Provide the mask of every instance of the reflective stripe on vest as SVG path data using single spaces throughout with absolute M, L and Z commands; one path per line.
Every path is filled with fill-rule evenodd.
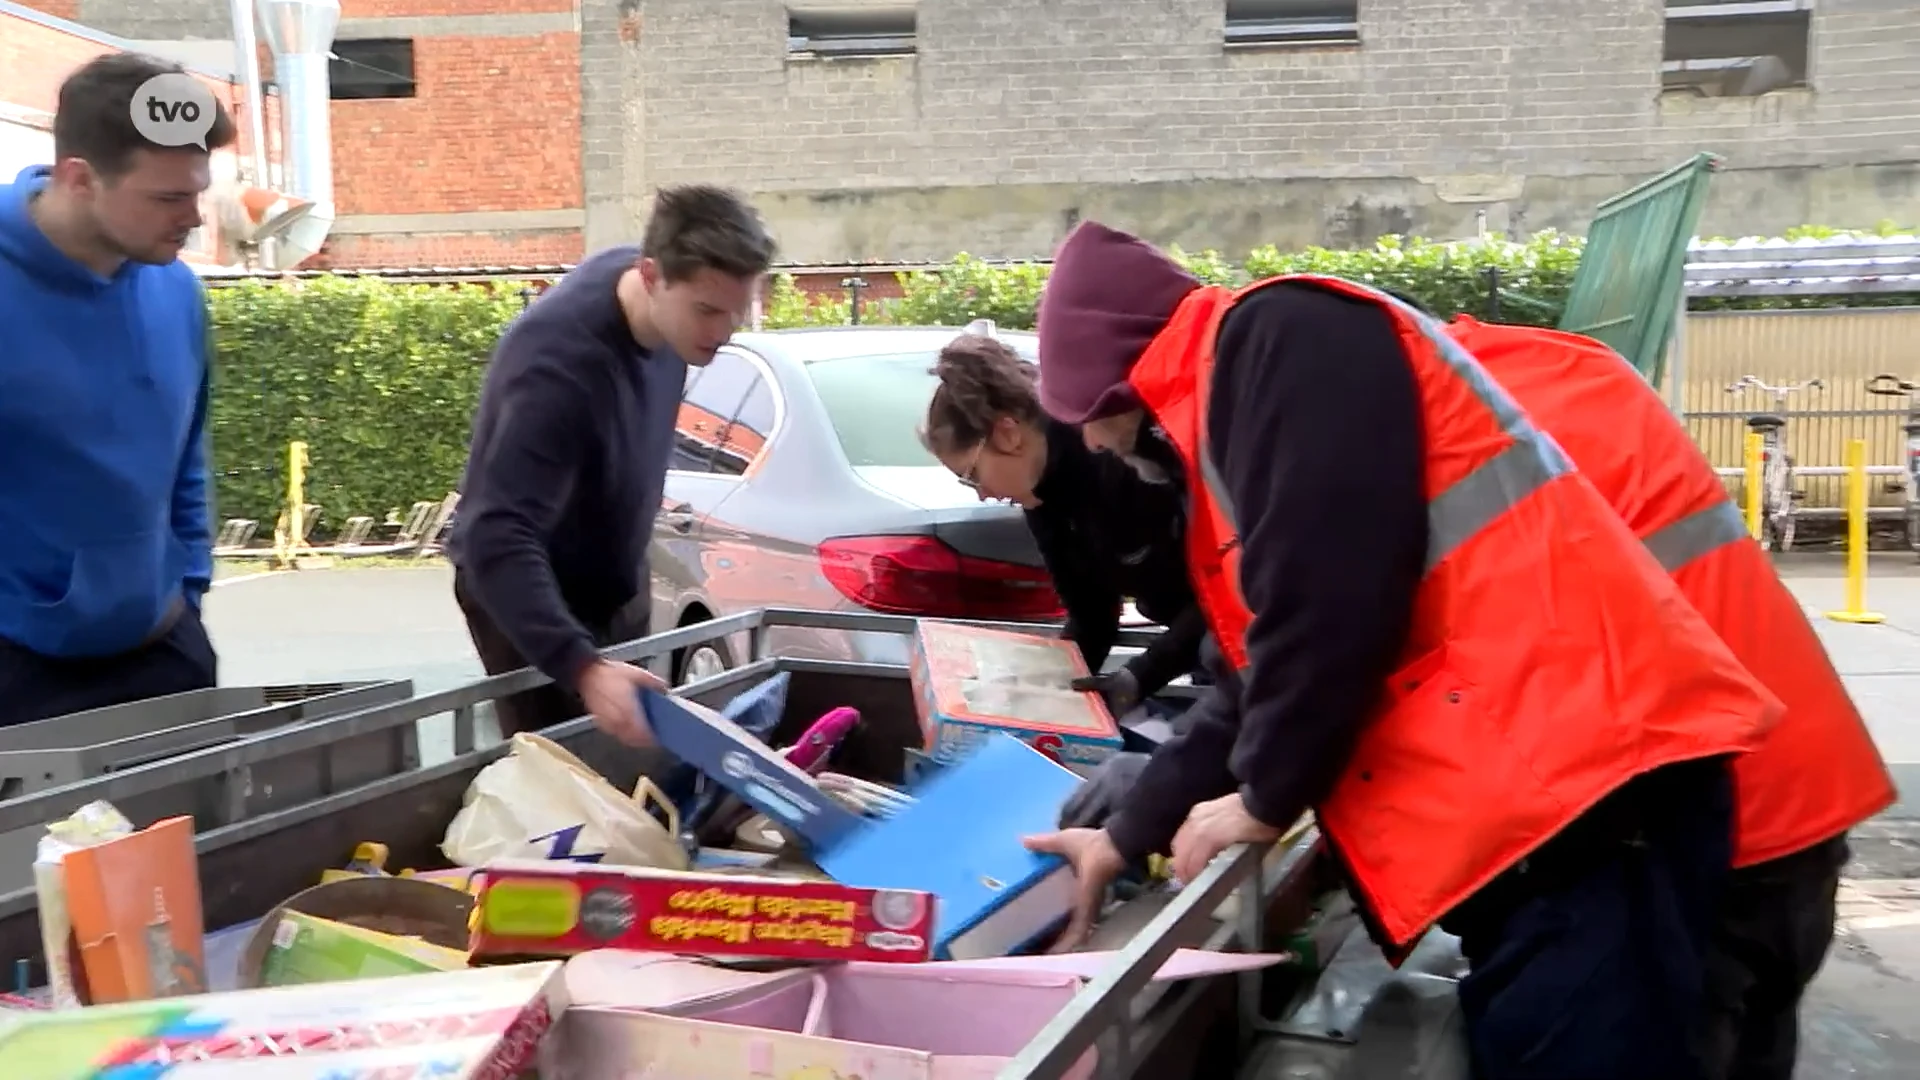
M 1747 526 L 1737 506 L 1729 499 L 1705 509 L 1692 513 L 1657 530 L 1644 539 L 1643 543 L 1670 575 L 1690 562 L 1726 545 L 1748 538 Z
M 1531 423 L 1515 402 L 1465 349 L 1446 334 L 1438 321 L 1390 296 L 1350 282 L 1343 282 L 1410 316 L 1452 371 L 1466 383 L 1474 397 L 1493 414 L 1502 432 L 1514 443 L 1471 471 L 1428 501 L 1428 550 L 1424 568 L 1427 573 L 1498 517 L 1553 480 L 1574 470 L 1570 459 L 1552 438 Z M 1213 461 L 1203 419 L 1198 455 L 1202 477 L 1236 537 L 1243 537 L 1228 491 Z

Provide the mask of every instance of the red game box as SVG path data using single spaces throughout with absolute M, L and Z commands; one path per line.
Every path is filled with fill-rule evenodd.
M 566 956 L 601 948 L 660 951 L 698 955 L 823 961 L 924 962 L 931 957 L 933 898 L 922 892 L 858 888 L 835 883 L 577 864 L 573 862 L 501 860 L 478 870 L 469 952 L 474 961 Z

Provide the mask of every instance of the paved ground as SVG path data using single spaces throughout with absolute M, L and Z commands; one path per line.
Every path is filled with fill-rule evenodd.
M 1782 562 L 1789 582 L 1811 612 L 1907 795 L 1903 803 L 1856 835 L 1856 859 L 1844 896 L 1840 937 L 1807 1009 L 1801 1077 L 1920 1078 L 1920 566 L 1907 554 L 1875 558 L 1867 591 L 1868 607 L 1887 616 L 1879 625 L 1850 625 L 1818 617 L 1844 604 L 1844 576 L 1837 556 L 1813 555 Z M 417 568 L 352 568 L 254 577 L 246 568 L 225 568 L 207 608 L 210 631 L 220 651 L 222 683 L 232 685 L 410 677 L 417 691 L 434 691 L 480 675 L 480 670 L 450 592 L 450 572 L 440 565 Z M 447 753 L 451 742 L 439 727 L 422 731 L 422 752 L 431 760 Z

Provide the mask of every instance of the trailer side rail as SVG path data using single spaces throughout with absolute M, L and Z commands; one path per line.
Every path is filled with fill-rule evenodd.
M 509 752 L 508 742 L 477 747 L 476 706 L 550 682 L 536 670 L 524 669 L 437 692 L 351 711 L 296 728 L 269 732 L 0 803 L 0 832 L 41 827 L 98 798 L 123 803 L 186 785 L 204 786 L 195 801 L 208 807 L 195 843 L 203 855 L 347 811 L 445 773 L 448 778 Z M 1224 853 L 1133 936 L 1106 971 L 1091 982 L 1000 1075 L 1044 1079 L 1063 1075 L 1093 1047 L 1097 1047 L 1101 1076 L 1125 1076 L 1163 1041 L 1198 995 L 1196 984 L 1152 983 L 1152 975 L 1183 944 L 1227 952 L 1260 948 L 1262 918 L 1276 889 L 1305 874 L 1318 843 L 1310 831 L 1263 874 L 1270 851 L 1241 846 Z M 767 632 L 782 627 L 911 634 L 918 620 L 905 616 L 766 608 L 617 644 L 601 652 L 610 659 L 635 663 L 660 658 L 691 645 L 745 633 L 750 641 L 749 661 L 719 675 L 683 686 L 679 692 L 695 697 L 722 694 L 782 670 L 905 678 L 903 665 L 768 656 Z M 454 758 L 436 766 L 356 779 L 292 804 L 260 799 L 256 779 L 268 767 L 307 767 L 325 777 L 333 767 L 331 752 L 345 744 L 361 747 L 384 733 L 411 754 L 417 722 L 445 714 L 454 717 Z M 37 903 L 30 887 L 0 897 L 0 918 L 29 914 Z M 1242 975 L 1242 1036 L 1257 1013 L 1259 972 Z M 587 732 L 592 722 L 584 716 L 542 733 L 563 740 Z M 1231 923 L 1215 924 L 1215 913 L 1235 890 L 1241 890 L 1239 917 Z M 1119 644 L 1146 645 L 1153 632 L 1122 629 Z M 1037 624 L 977 622 L 981 626 L 1032 632 Z M 1170 688 L 1177 696 L 1198 693 L 1193 688 Z

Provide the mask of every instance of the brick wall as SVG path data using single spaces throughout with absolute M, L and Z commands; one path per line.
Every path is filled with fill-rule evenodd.
M 345 0 L 340 38 L 396 36 L 414 39 L 415 98 L 335 101 L 331 109 L 336 197 L 341 219 L 319 265 L 341 268 L 420 265 L 525 265 L 576 261 L 583 253 L 577 214 L 582 204 L 579 127 L 579 36 L 575 30 L 513 24 L 514 16 L 567 15 L 573 0 Z
M 1200 247 L 1254 240 L 1357 240 L 1397 227 L 1459 231 L 1477 208 L 1494 207 L 1494 225 L 1581 224 L 1599 199 L 1702 148 L 1725 153 L 1732 168 L 1708 219 L 1728 221 L 1740 213 L 1846 224 L 1899 208 L 1920 219 L 1920 5 L 1882 0 L 1821 0 L 1813 17 L 1813 90 L 1694 102 L 1659 93 L 1664 7 L 1655 0 L 1359 0 L 1361 46 L 1224 49 L 1222 0 L 1174 0 L 1129 4 L 1122 19 L 1107 0 L 1012 4 L 999 0 L 939 0 L 918 5 L 917 56 L 856 60 L 788 60 L 783 5 L 762 0 L 642 0 L 638 38 L 623 57 L 645 115 L 625 133 L 623 183 L 630 199 L 659 183 L 708 178 L 750 186 L 778 216 L 788 253 L 804 261 L 940 257 L 958 248 L 995 256 L 1042 255 L 1076 217 L 1099 215 L 1153 228 L 1161 239 Z M 1847 181 L 1844 171 L 1900 164 L 1899 174 Z M 1740 194 L 1764 182 L 1780 189 L 1765 198 Z M 1832 176 L 1787 176 L 1806 169 L 1836 170 Z
M 343 214 L 429 214 L 453 212 L 568 209 L 580 207 L 577 35 L 545 34 L 521 38 L 428 37 L 415 40 L 415 72 L 419 96 L 408 99 L 335 101 L 331 109 L 336 198 Z
M 1366 243 L 1386 231 L 1465 236 L 1480 224 L 1517 233 L 1549 226 L 1583 230 L 1598 202 L 1703 148 L 1726 155 L 1701 224 L 1706 233 L 1774 232 L 1799 224 L 1920 223 L 1920 6 L 1900 0 L 1820 0 L 1812 20 L 1812 87 L 1747 98 L 1694 100 L 1660 93 L 1661 0 L 1359 0 L 1360 46 L 1225 49 L 1223 0 L 1129 3 L 1124 19 L 1104 0 L 1009 4 L 996 0 L 925 0 L 917 16 L 917 56 L 864 60 L 790 61 L 780 0 L 346 0 L 342 37 L 380 29 L 418 42 L 422 96 L 405 102 L 335 103 L 334 144 L 343 215 L 334 250 L 342 261 L 466 249 L 505 262 L 518 250 L 562 247 L 583 222 L 592 247 L 633 237 L 656 185 L 698 179 L 733 183 L 753 192 L 792 262 L 940 261 L 960 249 L 996 259 L 1044 256 L 1075 221 L 1095 216 L 1187 248 Z M 132 37 L 226 35 L 226 0 L 77 0 L 81 17 Z M 464 103 L 433 85 L 440 76 L 472 91 Z M 377 178 L 394 161 L 406 182 Z
M 0 99 L 20 107 L 51 113 L 55 106 L 59 85 L 74 69 L 111 50 L 107 44 L 11 14 L 0 13 Z
M 413 39 L 416 97 L 333 101 L 330 110 L 337 223 L 323 254 L 307 266 L 342 268 L 424 265 L 489 265 L 572 262 L 582 255 L 579 113 L 579 39 L 573 25 L 574 0 L 343 0 L 339 39 L 393 37 Z M 227 0 L 76 0 L 79 18 L 122 36 L 158 39 L 223 38 L 231 34 Z
M 473 232 L 337 235 L 330 239 L 324 256 L 303 265 L 308 268 L 363 269 L 422 267 L 549 266 L 575 263 L 582 257 L 581 235 L 578 229 L 477 234 Z
M 921 4 L 917 56 L 845 61 L 787 60 L 783 6 L 763 0 L 658 0 L 644 5 L 645 164 L 652 180 L 716 177 L 770 190 L 828 186 L 852 190 L 934 185 L 1447 174 L 1475 171 L 1577 173 L 1600 165 L 1649 169 L 1708 144 L 1746 166 L 1840 164 L 1916 151 L 1920 133 L 1920 6 L 1877 0 L 1821 0 L 1814 27 L 1817 92 L 1725 99 L 1687 110 L 1660 101 L 1661 4 L 1647 0 L 1360 0 L 1362 46 L 1225 51 L 1221 0 L 1169 0 L 1132 6 L 1121 20 L 1107 0 L 1058 0 L 1039 6 L 965 0 Z
M 118 50 L 118 42 L 86 32 L 81 27 L 56 25 L 38 19 L 0 10 L 0 101 L 43 114 L 49 131 L 60 85 L 73 70 L 107 52 Z M 195 72 L 225 105 L 237 126 L 237 141 L 232 148 L 216 153 L 216 160 L 232 155 L 244 160 L 252 153 L 244 94 L 232 83 Z M 182 257 L 194 262 L 213 261 L 189 249 Z M 277 110 L 269 102 L 268 125 L 277 122 Z M 211 219 L 205 228 L 210 241 L 218 227 Z M 59 6 L 43 2 L 41 8 Z M 275 150 L 269 139 L 269 154 Z

